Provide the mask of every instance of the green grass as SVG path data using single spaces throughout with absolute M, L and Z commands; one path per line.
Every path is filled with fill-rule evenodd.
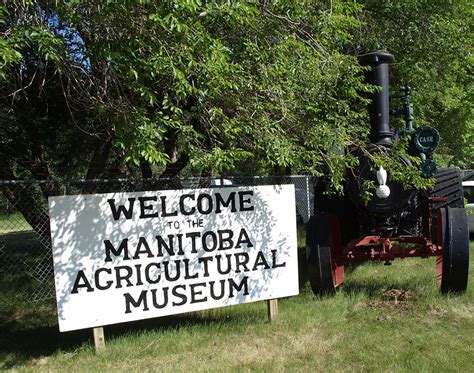
M 107 350 L 99 355 L 95 353 L 90 330 L 65 333 L 60 334 L 57 330 L 53 305 L 45 305 L 24 309 L 11 309 L 8 315 L 0 319 L 0 369 L 20 371 L 133 371 L 313 371 L 388 371 L 392 372 L 425 371 L 472 371 L 474 357 L 474 260 L 471 254 L 470 286 L 463 296 L 446 296 L 439 293 L 436 287 L 434 259 L 408 259 L 395 261 L 393 265 L 387 267 L 380 263 L 365 263 L 347 268 L 346 283 L 334 297 L 315 297 L 305 283 L 300 296 L 279 300 L 279 318 L 273 323 L 267 322 L 265 302 L 260 302 L 165 318 L 105 327 Z
M 26 221 L 23 216 L 20 212 L 12 212 L 14 213 L 0 215 L 0 234 L 22 231 L 28 231 L 32 229 L 30 225 Z
M 0 234 L 0 311 L 0 320 L 5 311 L 10 308 L 9 304 L 31 298 L 32 294 L 40 298 L 45 293 L 54 289 L 53 281 L 51 251 L 40 242 L 36 233 L 32 230 L 26 231 L 14 231 L 7 233 Z

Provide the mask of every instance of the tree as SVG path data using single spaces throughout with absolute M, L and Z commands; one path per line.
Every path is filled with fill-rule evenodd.
M 2 178 L 95 178 L 124 175 L 167 176 L 229 172 L 271 174 L 290 169 L 320 175 L 323 169 L 333 187 L 340 190 L 346 167 L 354 166 L 356 159 L 340 150 L 350 145 L 363 145 L 367 139 L 366 101 L 360 94 L 375 89 L 362 84 L 362 70 L 354 56 L 375 49 L 386 49 L 397 55 L 393 87 L 408 80 L 415 88 L 419 123 L 435 124 L 444 137 L 444 152 L 452 163 L 467 166 L 473 159 L 469 131 L 472 127 L 472 97 L 470 47 L 473 21 L 469 6 L 461 0 L 442 4 L 433 0 L 413 0 L 380 2 L 371 0 L 350 1 L 332 0 L 233 2 L 190 0 L 149 1 L 145 0 L 113 1 L 91 0 L 85 1 L 13 0 L 0 5 L 0 116 L 1 120 L 0 167 Z M 46 196 L 56 193 L 54 186 L 45 184 L 41 192 Z M 416 179 L 416 175 L 399 172 L 399 178 Z M 17 197 L 4 188 L 4 193 L 13 199 Z M 459 133 L 467 134 L 459 141 Z
M 160 166 L 164 175 L 173 176 L 185 167 L 191 172 L 217 172 L 234 168 L 243 160 L 254 157 L 254 169 L 268 172 L 277 167 L 316 170 L 316 165 L 326 162 L 343 165 L 345 160 L 329 156 L 334 146 L 362 139 L 366 132 L 358 124 L 363 115 L 357 104 L 361 99 L 356 91 L 362 87 L 355 58 L 339 53 L 339 45 L 351 37 L 348 31 L 356 22 L 352 15 L 359 7 L 339 2 L 331 9 L 322 2 L 233 3 L 190 1 L 155 2 L 149 1 L 105 2 L 99 1 L 41 2 L 15 2 L 2 8 L 4 62 L 2 66 L 4 98 L 18 91 L 17 99 L 29 89 L 47 91 L 44 82 L 51 81 L 63 93 L 62 108 L 54 108 L 67 122 L 69 130 L 80 134 L 87 144 L 88 164 L 78 168 L 78 176 L 86 169 L 88 179 L 104 173 L 111 154 L 125 162 L 141 167 L 145 175 L 150 176 L 150 164 Z M 18 108 L 3 101 L 3 110 L 15 117 L 8 120 L 18 126 Z M 64 129 L 47 116 L 48 134 L 56 130 L 64 135 Z M 52 151 L 46 162 L 55 176 Z M 36 79 L 25 79 L 26 71 Z M 12 75 L 16 77 L 14 87 L 10 84 Z M 31 65 L 24 65 L 27 57 Z M 43 101 L 35 106 L 48 104 Z
M 463 168 L 474 168 L 474 92 L 472 74 L 473 58 L 472 54 L 473 12 L 471 3 L 461 0 L 442 2 L 431 0 L 413 0 L 391 1 L 360 0 L 364 7 L 358 18 L 362 25 L 358 30 L 357 42 L 352 45 L 350 52 L 354 54 L 368 50 L 384 49 L 389 51 L 395 55 L 396 61 L 392 69 L 392 89 L 408 83 L 414 88 L 413 99 L 415 106 L 415 120 L 417 125 L 431 125 L 439 130 L 442 140 L 437 159 L 443 166 L 457 166 Z
M 2 118 L 0 152 L 2 179 L 29 178 L 92 178 L 140 173 L 147 178 L 155 174 L 170 177 L 180 173 L 211 174 L 244 166 L 254 172 L 273 173 L 284 167 L 319 173 L 323 164 L 330 170 L 334 185 L 340 185 L 346 165 L 354 160 L 338 151 L 347 144 L 364 141 L 367 130 L 361 124 L 365 115 L 359 91 L 365 89 L 355 58 L 339 52 L 341 44 L 352 39 L 349 30 L 358 24 L 353 15 L 360 7 L 339 1 L 330 6 L 325 1 L 231 2 L 190 0 L 150 1 L 29 1 L 10 1 L 0 7 L 1 56 L 0 71 L 1 84 L 0 113 Z M 15 191 L 3 185 L 3 192 L 10 201 L 28 201 L 23 214 L 34 228 L 42 224 L 42 210 L 24 187 Z M 41 191 L 45 197 L 58 193 L 54 184 L 44 184 Z

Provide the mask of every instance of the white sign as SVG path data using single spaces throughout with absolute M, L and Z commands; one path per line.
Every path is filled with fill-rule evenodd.
M 59 325 L 60 331 L 67 331 L 262 300 L 298 295 L 298 277 L 294 185 L 279 186 L 233 187 L 207 189 L 177 190 L 50 197 L 49 205 Z

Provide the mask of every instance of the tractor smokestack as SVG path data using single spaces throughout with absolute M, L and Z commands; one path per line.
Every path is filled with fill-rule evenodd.
M 389 65 L 394 59 L 393 55 L 383 51 L 377 51 L 358 56 L 359 63 L 363 66 L 371 66 L 371 69 L 365 73 L 365 81 L 370 84 L 382 87 L 380 92 L 373 94 L 368 94 L 371 101 L 369 105 L 369 112 L 371 125 L 370 138 L 372 143 L 381 145 L 392 146 L 394 134 L 389 125 Z

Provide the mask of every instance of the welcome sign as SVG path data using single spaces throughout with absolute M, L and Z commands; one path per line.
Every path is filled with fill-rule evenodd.
M 257 301 L 289 296 L 298 294 L 298 280 L 294 185 L 270 186 L 177 190 L 50 197 L 49 205 L 59 325 L 60 331 L 67 331 Z

